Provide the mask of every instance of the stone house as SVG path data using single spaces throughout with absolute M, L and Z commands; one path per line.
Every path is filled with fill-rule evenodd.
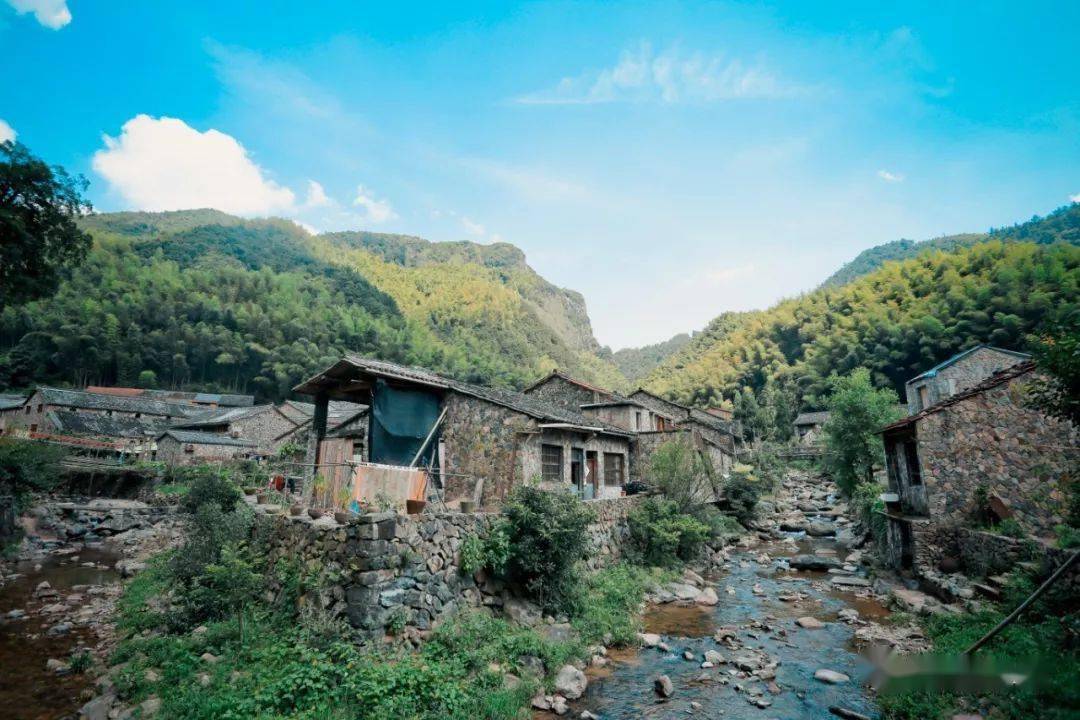
M 39 387 L 7 421 L 6 425 L 10 428 L 17 424 L 32 433 L 44 427 L 49 412 L 63 411 L 86 415 L 99 415 L 107 417 L 162 420 L 167 421 L 182 420 L 206 412 L 206 408 L 184 403 L 179 403 L 142 397 L 133 397 L 103 393 L 96 393 L 47 387 Z
M 197 405 L 203 408 L 232 407 L 250 407 L 254 405 L 254 395 L 215 393 L 123 387 L 88 386 L 85 392 L 99 394 L 107 394 L 128 397 L 138 397 L 187 404 Z
M 428 496 L 449 503 L 470 499 L 484 506 L 497 506 L 514 485 L 535 479 L 547 486 L 570 489 L 586 498 L 619 496 L 629 476 L 634 433 L 546 400 L 535 393 L 523 393 L 460 382 L 423 370 L 348 354 L 330 368 L 294 388 L 296 392 L 315 397 L 311 456 L 316 467 L 327 450 L 327 412 L 331 399 L 370 406 L 363 461 L 383 467 L 417 466 L 428 469 Z
M 1077 430 L 1069 423 L 1046 415 L 1027 403 L 1025 388 L 1037 372 L 1033 361 L 1022 361 L 882 429 L 890 494 L 887 499 L 888 534 L 887 553 L 892 566 L 913 569 L 919 574 L 934 572 L 940 543 L 927 539 L 938 536 L 942 527 L 975 525 L 980 503 L 987 503 L 999 517 L 1014 517 L 1025 531 L 1037 537 L 1049 536 L 1065 510 L 1065 483 L 1069 472 L 1075 472 L 1079 459 Z
M 583 404 L 579 407 L 582 413 L 589 417 L 594 417 L 634 433 L 660 431 L 674 427 L 673 421 L 669 418 L 656 412 L 646 405 L 629 398 L 615 397 L 605 401 Z
M 805 447 L 816 447 L 822 443 L 824 426 L 828 421 L 830 415 L 829 411 L 801 412 L 795 419 L 793 423 L 795 438 L 798 444 Z
M 188 465 L 212 462 L 227 461 L 245 458 L 256 452 L 255 443 L 243 438 L 234 438 L 227 435 L 190 430 L 168 429 L 156 438 L 156 459 L 171 465 Z
M 905 385 L 907 414 L 911 415 L 940 402 L 959 392 L 975 386 L 995 373 L 1031 358 L 1028 354 L 981 344 L 957 354 L 910 380 Z
M 556 369 L 540 380 L 522 390 L 522 393 L 553 404 L 573 409 L 579 408 L 585 405 L 606 402 L 616 398 L 616 394 L 611 391 L 589 384 L 571 377 L 561 372 Z
M 106 450 L 122 455 L 139 457 L 147 459 L 153 457 L 155 449 L 155 438 L 168 428 L 168 422 L 162 419 L 150 417 L 138 418 L 127 416 L 112 416 L 55 410 L 47 412 L 43 422 L 29 437 L 61 444 L 75 449 Z
M 272 404 L 249 407 L 239 407 L 221 408 L 193 418 L 173 423 L 173 428 L 193 430 L 249 440 L 255 445 L 261 455 L 275 454 L 298 424 Z
M 23 411 L 23 408 L 27 398 L 21 395 L 5 394 L 0 394 L 0 435 L 4 435 L 10 418 L 14 422 Z

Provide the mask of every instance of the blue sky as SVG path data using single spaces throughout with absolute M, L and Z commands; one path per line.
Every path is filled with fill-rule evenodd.
M 1076 51 L 1080 3 L 908 3 L 902 8 L 870 3 L 489 3 L 229 2 L 139 3 L 98 0 L 0 0 L 0 136 L 14 134 L 40 156 L 87 176 L 98 210 L 215 207 L 249 216 L 282 215 L 318 231 L 357 228 L 419 235 L 432 240 L 512 241 L 547 279 L 584 293 L 599 341 L 617 347 L 657 341 L 701 326 L 721 311 L 758 308 L 811 288 L 862 249 L 888 240 L 981 230 L 1043 214 L 1080 197 L 1080 65 Z

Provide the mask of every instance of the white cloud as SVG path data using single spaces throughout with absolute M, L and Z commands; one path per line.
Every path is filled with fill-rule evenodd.
M 14 8 L 19 14 L 33 13 L 38 22 L 42 25 L 51 29 L 58 30 L 71 22 L 72 16 L 65 0 L 7 0 L 8 4 Z
M 17 134 L 13 128 L 4 120 L 0 119 L 0 143 L 4 142 L 13 141 L 16 139 Z
M 763 67 L 746 65 L 738 59 L 728 59 L 720 55 L 707 56 L 700 53 L 684 55 L 674 48 L 657 54 L 648 43 L 642 43 L 637 49 L 624 51 L 613 67 L 563 78 L 553 88 L 517 97 L 518 104 L 590 104 L 620 102 L 715 102 L 739 99 L 771 99 L 806 95 L 811 89 L 782 79 Z
M 234 137 L 213 129 L 201 133 L 179 119 L 138 115 L 125 123 L 118 138 L 104 136 L 105 148 L 94 154 L 93 167 L 130 206 L 142 210 L 156 211 L 210 207 L 242 216 L 294 211 L 295 195 L 291 190 L 270 180 Z
M 303 206 L 307 209 L 312 209 L 332 206 L 336 204 L 326 193 L 322 185 L 315 180 L 309 180 L 307 196 Z
M 1079 193 L 1069 196 L 1069 200 L 1074 203 L 1080 203 L 1080 193 Z
M 462 225 L 468 234 L 481 237 L 486 235 L 486 229 L 483 224 L 476 222 L 465 216 L 462 216 L 461 221 Z
M 362 185 L 358 185 L 356 197 L 352 204 L 365 209 L 365 220 L 375 224 L 379 224 L 396 219 L 397 215 L 388 201 L 376 198 L 370 191 Z
M 292 220 L 296 225 L 312 236 L 320 234 L 317 228 L 307 223 L 297 220 Z
M 904 174 L 895 173 L 882 169 L 877 172 L 877 176 L 886 182 L 895 183 L 903 182 L 905 178 Z

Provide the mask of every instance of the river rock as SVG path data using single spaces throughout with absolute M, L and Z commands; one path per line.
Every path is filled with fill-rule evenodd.
M 149 717 L 155 715 L 160 710 L 162 703 L 161 699 L 155 696 L 150 696 L 140 704 L 141 717 Z
M 125 559 L 117 562 L 114 567 L 116 571 L 120 573 L 121 577 L 126 578 L 132 577 L 143 570 L 147 567 L 146 563 L 130 559 Z
M 705 582 L 702 576 L 690 569 L 685 569 L 683 575 L 683 579 L 689 583 L 698 586 L 704 586 Z
M 54 658 L 49 658 L 46 663 L 46 669 L 50 672 L 60 675 L 65 675 L 70 672 L 70 668 L 68 664 Z
M 52 626 L 47 630 L 46 635 L 52 637 L 56 637 L 66 635 L 71 632 L 73 625 L 69 622 L 61 622 Z
M 726 660 L 722 654 L 715 650 L 707 650 L 704 654 L 705 661 L 718 665 L 726 662 Z
M 697 658 L 693 652 L 689 650 L 685 650 L 683 654 L 684 660 L 691 661 L 696 661 Z
M 814 675 L 815 679 L 828 684 L 839 684 L 848 682 L 850 679 L 848 675 L 829 669 L 818 669 Z
M 540 608 L 533 603 L 522 599 L 509 597 L 504 600 L 503 610 L 507 617 L 519 624 L 525 626 L 533 626 L 540 623 L 542 618 L 542 613 Z
M 643 647 L 655 647 L 661 643 L 661 636 L 654 633 L 639 633 L 639 639 Z
M 664 698 L 670 698 L 674 692 L 674 687 L 670 678 L 666 675 L 661 675 L 654 680 L 654 689 L 657 694 Z
M 788 564 L 792 568 L 800 570 L 825 571 L 831 568 L 840 567 L 841 563 L 834 558 L 817 555 L 798 555 L 792 557 L 788 560 Z
M 831 577 L 832 584 L 840 586 L 853 587 L 870 587 L 871 583 L 867 579 L 854 576 L 839 575 Z
M 557 715 L 562 716 L 567 714 L 569 710 L 569 707 L 567 703 L 567 698 L 563 697 L 560 695 L 555 695 L 552 700 L 551 707 L 551 711 Z
M 806 529 L 807 534 L 814 537 L 824 537 L 834 535 L 836 532 L 835 526 L 828 523 L 814 522 L 809 524 Z
M 796 620 L 796 624 L 805 629 L 820 629 L 824 627 L 823 623 L 817 619 L 812 617 L 807 616 L 805 617 L 801 617 Z
M 113 695 L 101 695 L 91 700 L 82 706 L 79 711 L 79 717 L 83 720 L 108 720 L 109 711 L 115 699 Z
M 7 612 L 6 615 L 7 619 L 12 620 L 16 620 L 25 618 L 26 614 L 25 610 L 21 609 L 14 609 Z
M 550 711 L 552 707 L 552 697 L 540 693 L 532 698 L 531 702 L 531 706 L 535 709 L 547 711 Z
M 669 589 L 675 596 L 678 600 L 695 600 L 699 594 L 698 588 L 692 585 L 684 583 L 673 583 L 669 585 Z
M 696 599 L 697 604 L 705 606 L 714 606 L 718 604 L 719 600 L 718 596 L 714 588 L 711 587 L 707 587 L 700 593 Z
M 586 676 L 582 671 L 572 665 L 564 665 L 559 671 L 555 678 L 554 687 L 557 692 L 566 698 L 571 700 L 579 698 L 583 695 L 588 683 Z

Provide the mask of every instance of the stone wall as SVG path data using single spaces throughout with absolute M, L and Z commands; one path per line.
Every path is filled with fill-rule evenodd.
M 592 403 L 600 402 L 610 399 L 611 394 L 583 387 L 557 375 L 553 375 L 536 385 L 526 390 L 525 394 L 538 398 L 556 405 L 580 412 L 582 405 Z
M 914 414 L 961 391 L 975 386 L 995 373 L 1021 362 L 1024 358 L 1011 353 L 1002 352 L 993 348 L 986 347 L 978 349 L 936 373 L 933 377 L 910 381 L 905 385 L 906 397 L 909 414 Z M 926 387 L 927 405 L 921 405 L 919 398 L 919 387 Z
M 164 436 L 157 441 L 156 459 L 171 465 L 186 465 L 213 462 L 223 462 L 233 460 L 253 450 L 251 447 L 202 443 L 191 443 L 193 452 L 185 452 L 184 447 L 189 443 L 182 443 L 169 436 Z
M 1064 486 L 1068 473 L 1074 471 L 1079 458 L 1077 430 L 1066 422 L 1048 416 L 1026 405 L 1025 390 L 1030 373 L 963 400 L 925 417 L 917 422 L 918 452 L 930 517 L 939 522 L 967 522 L 971 518 L 976 490 L 981 487 L 1008 503 L 1023 528 L 1039 536 L 1050 536 L 1066 508 Z
M 500 516 L 492 513 L 448 513 L 413 515 L 382 513 L 359 516 L 343 526 L 326 517 L 314 522 L 308 518 L 268 514 L 269 506 L 256 506 L 256 536 L 267 545 L 270 560 L 297 561 L 305 578 L 314 578 L 321 589 L 304 599 L 333 615 L 346 618 L 362 638 L 379 639 L 400 622 L 404 637 L 419 637 L 463 607 L 502 607 L 512 596 L 500 582 L 481 573 L 466 575 L 460 570 L 460 546 L 469 535 L 484 536 Z M 637 498 L 589 501 L 598 516 L 588 531 L 592 545 L 587 565 L 595 570 L 620 558 L 627 535 L 626 517 Z
M 277 439 L 297 427 L 294 423 L 283 415 L 272 406 L 267 406 L 264 410 L 241 418 L 230 424 L 229 430 L 237 433 L 239 437 L 250 440 L 256 444 L 257 448 L 263 451 L 277 451 L 283 443 L 289 441 L 290 438 Z

